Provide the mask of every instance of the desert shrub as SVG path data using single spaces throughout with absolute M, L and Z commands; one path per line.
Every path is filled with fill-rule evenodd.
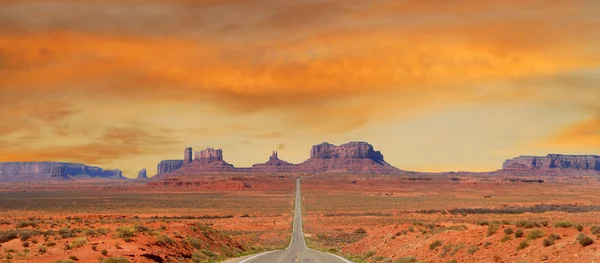
M 186 240 L 191 246 L 197 249 L 200 249 L 202 247 L 202 243 L 197 238 L 191 237 L 187 237 Z
M 377 256 L 373 259 L 377 262 L 381 261 L 386 258 L 383 256 Z
M 155 244 L 160 245 L 169 245 L 173 244 L 174 241 L 168 236 L 166 235 L 160 235 L 157 237 L 157 241 L 156 239 Z
M 167 228 L 165 225 L 161 225 L 160 228 L 162 230 L 166 230 Z
M 58 233 L 63 238 L 67 238 L 74 237 L 75 235 L 74 231 L 71 230 L 67 228 L 61 228 Z
M 517 221 L 515 225 L 520 228 L 530 229 L 531 228 L 541 227 L 541 225 L 539 223 L 534 221 L 530 221 L 520 220 L 521 221 Z
M 103 259 L 98 262 L 100 263 L 129 263 L 131 262 L 127 259 L 122 257 L 112 257 L 104 259 Z
M 517 251 L 521 250 L 529 246 L 529 243 L 526 241 L 522 241 L 522 243 L 521 241 L 517 247 Z
M 574 226 L 575 229 L 580 232 L 583 230 L 583 226 L 580 224 L 578 224 Z
M 84 235 L 91 237 L 95 237 L 98 236 L 98 232 L 96 230 L 92 229 L 88 229 L 88 230 L 83 231 Z
M 196 251 L 192 253 L 191 260 L 194 263 L 201 263 L 206 262 L 206 258 L 208 258 L 204 254 L 198 251 Z
M 355 234 L 366 234 L 367 232 L 364 228 L 360 227 L 355 230 L 354 231 Z
M 410 227 L 409 225 L 408 231 L 413 232 L 415 231 L 414 227 L 411 225 Z
M 544 232 L 538 229 L 534 229 L 536 230 L 532 230 L 527 233 L 527 239 L 529 240 L 533 240 L 538 239 L 544 236 Z
M 487 221 L 477 221 L 476 224 L 477 225 L 481 226 L 485 226 L 489 225 L 489 222 Z
M 573 226 L 573 223 L 568 221 L 558 221 L 560 222 L 556 222 L 555 225 L 556 228 L 569 228 Z
M 580 233 L 577 238 L 576 238 L 579 243 L 582 247 L 585 247 L 594 243 L 594 242 L 591 238 L 587 236 L 582 233 Z
M 102 236 L 106 235 L 110 233 L 110 230 L 107 228 L 99 228 L 95 230 L 96 234 L 100 236 Z
M 412 256 L 407 256 L 409 257 L 404 257 L 400 258 L 393 262 L 396 263 L 414 263 L 418 261 L 416 257 Z
M 136 232 L 141 232 L 139 233 L 146 232 L 150 231 L 150 228 L 146 226 L 142 225 L 137 225 L 134 227 Z
M 44 237 L 54 236 L 55 235 L 55 231 L 51 230 L 47 230 L 41 233 Z
M 524 234 L 523 230 L 519 229 L 518 228 L 515 232 L 515 238 L 520 238 L 524 236 Z
M 376 252 L 374 251 L 368 251 L 364 253 L 363 257 L 365 258 L 369 258 L 373 256 L 373 254 L 374 256 Z
M 504 232 L 506 235 L 510 235 L 514 233 L 514 230 L 511 228 L 506 228 L 505 227 Z
M 56 242 L 54 241 L 47 241 L 45 245 L 49 247 L 55 246 L 56 244 Z
M 441 258 L 445 257 L 452 247 L 452 244 L 447 244 L 443 246 L 442 251 L 440 255 Z
M 73 256 L 69 256 L 69 259 L 76 261 L 80 260 L 79 259 L 77 256 L 71 255 Z
M 74 261 L 70 260 L 58 260 L 56 261 L 51 262 L 53 263 L 75 263 Z
M 28 231 L 20 231 L 19 233 L 19 237 L 22 242 L 26 241 L 32 237 L 32 233 Z
M 27 241 L 26 241 L 22 243 L 22 246 L 25 247 L 29 247 L 30 243 Z
M 106 251 L 105 249 L 101 251 L 101 254 L 105 256 L 108 254 L 107 249 Z
M 552 245 L 556 243 L 554 242 L 559 239 L 561 239 L 560 235 L 555 234 L 551 234 L 547 237 L 549 238 L 544 239 L 543 242 L 544 247 L 547 247 Z
M 479 250 L 480 249 L 476 246 L 470 246 L 467 251 L 469 254 L 473 254 Z
M 116 230 L 116 236 L 117 238 L 121 238 L 127 242 L 131 242 L 133 236 L 134 238 L 136 234 L 135 228 L 130 226 L 119 226 Z
M 503 243 L 507 241 L 511 240 L 511 235 L 507 234 L 505 235 L 504 235 L 500 241 Z
M 444 243 L 440 240 L 435 240 L 437 241 L 432 242 L 429 247 L 431 251 L 432 250 L 433 250 L 442 245 Z
M 77 238 L 74 240 L 69 244 L 70 249 L 77 248 L 84 246 L 88 243 L 88 240 L 86 238 L 80 237 L 81 238 Z
M 493 242 L 487 241 L 483 244 L 484 248 L 488 248 L 492 243 Z
M 491 236 L 496 233 L 499 227 L 497 226 L 499 225 L 494 224 L 490 224 L 489 226 L 488 224 L 487 234 L 486 234 L 488 237 Z
M 31 221 L 26 221 L 20 222 L 17 226 L 17 228 L 23 228 L 31 226 L 32 227 L 36 227 L 38 223 L 37 221 L 29 220 Z
M 43 254 L 46 253 L 47 249 L 47 247 L 45 246 L 39 246 L 38 248 L 38 252 L 39 254 Z
M 8 221 L 4 220 L 0 220 L 0 225 L 9 225 L 12 224 Z
M 551 224 L 547 221 L 541 221 L 541 225 L 545 227 L 547 227 Z
M 596 235 L 600 234 L 600 226 L 594 226 L 592 227 L 591 228 L 591 233 L 595 235 Z
M 17 232 L 13 230 L 11 230 L 4 232 L 0 231 L 0 244 L 6 242 L 10 241 L 17 238 L 18 236 Z
M 218 258 L 218 255 L 211 251 L 206 249 L 202 249 L 204 250 L 201 250 L 201 253 L 211 258 Z

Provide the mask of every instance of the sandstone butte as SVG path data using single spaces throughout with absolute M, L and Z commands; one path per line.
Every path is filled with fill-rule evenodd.
M 374 150 L 373 146 L 366 142 L 352 142 L 336 146 L 327 142 L 312 146 L 309 157 L 306 161 L 298 164 L 289 163 L 279 158 L 278 153 L 274 151 L 265 163 L 256 164 L 251 167 L 238 168 L 223 159 L 223 150 L 209 148 L 194 152 L 192 148 L 185 148 L 183 160 L 162 160 L 157 166 L 157 180 L 166 176 L 186 174 L 190 175 L 203 173 L 322 173 L 379 174 L 399 174 L 426 175 L 431 173 L 408 172 L 392 166 L 385 161 L 382 153 Z M 16 182 L 61 181 L 95 179 L 100 180 L 126 179 L 120 170 L 105 170 L 101 168 L 77 163 L 51 162 L 0 162 L 0 182 Z M 459 172 L 464 174 L 475 175 L 503 175 L 526 176 L 537 175 L 544 176 L 565 175 L 588 176 L 600 176 L 600 156 L 592 155 L 570 155 L 550 154 L 546 156 L 523 156 L 510 159 L 505 161 L 501 170 L 481 173 Z M 138 173 L 138 179 L 147 179 L 147 173 L 145 168 Z M 457 174 L 452 172 L 440 174 Z
M 143 179 L 148 179 L 147 174 L 147 170 L 145 169 L 143 169 L 139 171 L 136 179 L 145 180 Z

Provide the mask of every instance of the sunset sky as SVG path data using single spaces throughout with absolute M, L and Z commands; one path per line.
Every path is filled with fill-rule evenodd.
M 0 0 L 0 161 L 67 161 L 123 170 L 126 176 L 134 177 L 140 169 L 147 168 L 150 176 L 156 173 L 156 164 L 162 159 L 182 159 L 185 146 L 223 148 L 225 160 L 240 167 L 266 161 L 272 150 L 278 150 L 280 158 L 297 164 L 309 157 L 310 147 L 325 141 L 336 144 L 352 141 L 368 141 L 384 154 L 386 161 L 399 168 L 419 171 L 498 170 L 505 159 L 520 155 L 571 154 L 600 154 L 600 1 L 456 0 L 441 1 L 391 0 L 288 1 L 274 0 Z

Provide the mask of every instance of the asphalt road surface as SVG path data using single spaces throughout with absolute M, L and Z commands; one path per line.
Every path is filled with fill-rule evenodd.
M 313 250 L 307 248 L 306 245 L 302 228 L 300 188 L 300 179 L 298 179 L 296 183 L 295 212 L 293 224 L 293 231 L 289 247 L 284 250 L 272 251 L 263 253 L 241 260 L 237 261 L 237 263 L 292 263 L 296 262 L 309 263 L 353 263 L 350 261 L 331 254 Z

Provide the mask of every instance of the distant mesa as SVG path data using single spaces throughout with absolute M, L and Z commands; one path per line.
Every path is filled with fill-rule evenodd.
M 312 147 L 310 154 L 310 158 L 304 162 L 299 164 L 293 164 L 283 160 L 279 159 L 278 153 L 274 151 L 267 162 L 253 165 L 252 167 L 244 168 L 237 168 L 223 160 L 223 149 L 216 149 L 208 148 L 194 153 L 194 159 L 191 158 L 192 148 L 186 148 L 184 152 L 184 159 L 178 163 L 177 160 L 162 161 L 159 164 L 158 175 L 167 174 L 191 174 L 209 172 L 235 172 L 258 173 L 396 173 L 402 171 L 385 162 L 383 156 L 380 152 L 373 149 L 373 146 L 366 142 L 353 142 L 337 146 L 327 143 L 323 143 Z
M 0 182 L 22 182 L 74 180 L 107 179 L 126 179 L 120 170 L 105 170 L 101 168 L 78 163 L 50 162 L 5 162 L 0 164 Z
M 148 179 L 147 174 L 147 170 L 145 169 L 143 169 L 139 171 L 137 177 L 137 179 Z
M 385 162 L 382 153 L 374 150 L 372 145 L 366 142 L 351 142 L 337 146 L 327 143 L 323 143 L 312 147 L 311 151 L 310 158 L 304 162 L 298 165 L 301 171 L 321 173 L 398 173 L 402 171 Z
M 168 173 L 175 171 L 179 169 L 183 166 L 184 162 L 183 160 L 162 160 L 157 166 L 157 175 Z
M 523 170 L 537 170 L 560 169 L 574 169 L 579 170 L 600 171 L 600 156 L 592 155 L 571 155 L 549 154 L 546 156 L 522 156 L 507 160 L 503 163 L 503 170 L 512 170 L 516 171 Z

